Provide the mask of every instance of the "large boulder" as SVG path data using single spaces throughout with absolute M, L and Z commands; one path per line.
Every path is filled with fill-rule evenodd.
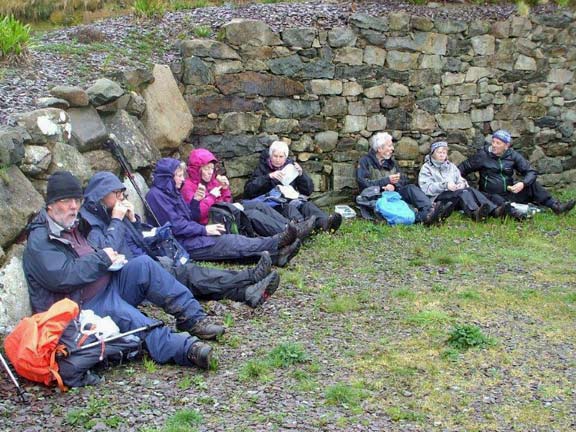
M 48 170 L 52 160 L 51 152 L 47 147 L 43 146 L 30 145 L 25 147 L 25 155 L 20 167 L 23 173 L 32 177 L 40 176 L 46 173 Z
M 143 200 L 144 199 L 149 190 L 148 186 L 145 180 L 141 174 L 136 172 L 133 175 L 135 186 L 129 178 L 123 178 L 123 183 L 126 188 L 126 193 L 130 202 L 134 204 L 134 210 L 136 214 L 141 216 L 144 219 L 148 219 L 147 222 L 150 223 L 155 223 L 155 221 L 149 220 L 148 215 L 145 209 L 146 208 Z M 136 187 L 137 187 L 142 196 L 136 191 Z
M 193 119 L 188 107 L 179 90 L 176 82 L 169 67 L 164 65 L 155 65 L 153 72 L 155 81 L 142 92 L 146 101 L 147 109 L 143 117 L 143 122 L 151 140 L 160 149 L 176 149 L 190 133 L 193 126 Z
M 30 138 L 29 134 L 24 130 L 20 128 L 6 127 L 0 126 L 0 166 L 18 165 L 24 157 L 25 152 L 24 147 L 25 140 Z
M 215 59 L 224 59 L 239 60 L 240 58 L 237 52 L 224 43 L 212 40 L 204 39 L 194 39 L 192 40 L 187 40 L 182 42 L 181 47 L 182 57 L 185 58 L 193 56 L 202 57 L 209 57 Z
M 55 108 L 46 108 L 28 112 L 22 113 L 15 116 L 17 125 L 25 129 L 30 135 L 30 140 L 32 144 L 37 144 L 42 145 L 55 142 L 66 142 L 70 139 L 71 133 L 71 126 L 68 115 L 65 111 Z
M 107 136 L 107 131 L 95 108 L 91 106 L 86 107 L 72 108 L 68 110 L 72 127 L 72 136 L 70 140 L 70 144 L 75 146 L 80 152 L 84 152 L 97 149 Z
M 9 251 L 7 262 L 0 270 L 0 334 L 8 334 L 22 318 L 31 315 L 32 311 L 30 306 L 27 283 L 25 279 L 22 264 L 22 258 L 24 246 L 20 245 L 16 245 Z
M 70 145 L 62 143 L 56 143 L 52 148 L 52 159 L 49 171 L 51 174 L 55 171 L 62 170 L 70 171 L 84 183 L 92 176 L 92 169 L 87 160 L 76 148 Z
M 0 246 L 4 246 L 15 240 L 27 223 L 30 216 L 44 206 L 44 201 L 41 195 L 36 191 L 31 183 L 17 166 L 11 166 L 0 172 L 0 201 L 2 204 L 0 207 L 0 220 L 3 222 L 0 225 Z
M 233 45 L 240 46 L 244 45 L 261 46 L 280 45 L 282 40 L 274 33 L 266 23 L 257 20 L 237 18 L 222 26 L 225 33 L 225 37 L 227 42 Z
M 150 166 L 161 157 L 160 152 L 145 132 L 143 125 L 138 119 L 130 115 L 125 111 L 121 110 L 113 115 L 103 117 L 103 121 L 108 131 L 115 135 L 115 141 L 121 148 L 125 156 L 130 163 L 132 169 L 136 170 L 141 168 Z
M 54 97 L 65 100 L 72 107 L 81 107 L 88 106 L 90 101 L 87 92 L 83 89 L 79 87 L 73 86 L 56 86 L 51 89 L 50 92 Z
M 93 106 L 103 105 L 111 102 L 117 99 L 123 95 L 124 91 L 118 83 L 106 78 L 99 79 L 90 87 L 86 91 Z

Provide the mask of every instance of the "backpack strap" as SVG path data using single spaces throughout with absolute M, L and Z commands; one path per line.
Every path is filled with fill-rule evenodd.
M 68 387 L 64 384 L 62 379 L 58 371 L 58 365 L 56 361 L 56 354 L 66 356 L 68 355 L 65 345 L 59 344 L 53 352 L 51 353 L 50 360 L 49 370 L 52 375 L 57 383 L 58 387 L 63 392 L 68 392 Z

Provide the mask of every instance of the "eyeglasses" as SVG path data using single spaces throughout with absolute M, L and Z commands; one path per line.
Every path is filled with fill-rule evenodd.
M 81 206 L 83 202 L 83 199 L 81 198 L 65 198 L 57 201 L 67 206 L 69 206 L 74 203 L 75 204 L 79 206 Z
M 128 194 L 126 191 L 122 190 L 116 190 L 118 191 L 113 191 L 113 192 L 116 196 L 117 199 L 128 198 Z

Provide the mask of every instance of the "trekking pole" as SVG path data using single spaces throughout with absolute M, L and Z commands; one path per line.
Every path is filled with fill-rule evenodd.
M 109 337 L 105 339 L 90 343 L 69 351 L 69 354 L 75 353 L 79 351 L 101 345 L 102 344 L 108 342 L 130 335 L 137 333 L 152 330 L 165 324 L 161 320 L 152 324 L 135 329 Z
M 158 219 L 145 199 L 142 192 L 139 187 L 131 171 L 129 163 L 126 158 L 124 154 L 122 149 L 117 142 L 117 137 L 113 134 L 109 134 L 108 138 L 104 144 L 111 152 L 120 165 L 124 174 L 128 177 L 134 188 L 136 192 L 139 196 L 148 213 L 153 219 L 156 225 L 156 226 L 160 226 Z
M 1 353 L 0 354 L 0 360 L 2 363 L 7 373 L 17 389 L 18 395 L 23 403 L 28 403 L 28 401 L 25 397 L 26 393 L 19 384 L 18 380 L 12 372 L 8 364 Z

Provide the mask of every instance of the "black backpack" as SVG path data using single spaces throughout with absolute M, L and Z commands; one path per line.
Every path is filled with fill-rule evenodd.
M 91 347 L 83 349 L 78 349 L 99 340 L 93 335 L 86 337 L 81 333 L 79 320 L 73 319 L 65 329 L 59 341 L 66 349 L 67 355 L 56 356 L 60 375 L 64 384 L 69 387 L 78 387 L 98 384 L 103 379 L 92 371 L 140 358 L 142 353 L 142 340 L 136 336 L 130 335 L 106 342 L 100 342 Z
M 238 234 L 250 237 L 257 237 L 249 218 L 245 213 L 233 204 L 221 202 L 211 206 L 209 212 L 209 223 L 214 224 L 219 223 L 225 226 L 227 234 Z

